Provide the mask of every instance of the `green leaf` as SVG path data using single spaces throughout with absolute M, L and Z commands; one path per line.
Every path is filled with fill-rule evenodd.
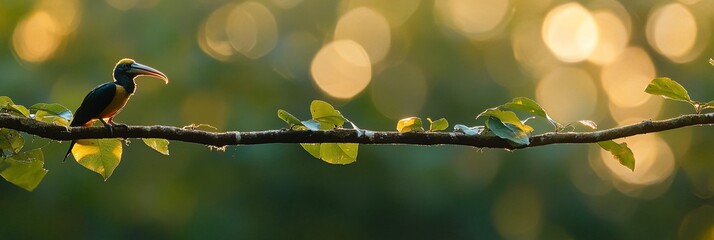
M 478 118 L 484 116 L 493 117 L 499 119 L 503 124 L 509 124 L 505 126 L 512 126 L 517 128 L 521 131 L 525 132 L 526 134 L 532 132 L 533 128 L 529 125 L 525 125 L 517 116 L 514 112 L 510 111 L 504 111 L 496 108 L 492 108 L 483 112 L 476 117 Z
M 322 160 L 328 163 L 333 164 L 349 164 L 355 162 L 357 157 L 358 149 L 359 144 L 353 143 L 301 143 L 300 145 L 309 153 L 314 157 Z
M 69 126 L 69 122 L 72 118 L 72 114 L 70 110 L 59 104 L 38 103 L 38 104 L 33 105 L 28 109 L 36 111 L 35 116 L 36 120 L 45 122 L 52 123 L 63 126 Z
M 427 118 L 430 124 L 429 131 L 442 131 L 448 128 L 449 124 L 447 120 L 444 118 L 439 119 L 435 121 L 433 121 L 429 118 Z
M 302 146 L 305 151 L 306 151 L 314 157 L 318 159 L 320 159 L 320 143 L 301 143 L 300 145 Z M 295 130 L 308 130 L 307 126 L 302 125 L 298 125 Z M 309 120 L 315 122 L 318 126 L 316 130 L 319 130 L 319 123 L 313 120 Z
M 526 127 L 521 127 L 516 125 L 509 122 L 504 122 L 494 116 L 490 116 L 486 122 L 486 126 L 497 136 L 501 138 L 506 139 L 519 145 L 526 145 L 530 144 L 528 135 L 533 129 L 526 125 L 522 125 Z M 518 123 L 520 124 L 520 120 Z
M 297 118 L 295 117 L 291 114 L 284 110 L 280 109 L 277 112 L 278 117 L 284 121 L 291 126 L 298 125 L 302 125 L 301 121 Z
M 15 130 L 10 129 L 0 128 L 0 151 L 4 150 L 9 151 L 16 154 L 20 152 L 24 145 L 25 144 L 24 139 L 20 134 L 20 132 Z
M 711 102 L 703 103 L 699 103 L 696 105 L 695 106 L 695 110 L 697 106 L 699 106 L 698 113 L 701 113 L 703 110 L 710 109 L 714 108 L 714 101 L 709 101 Z
M 561 128 L 562 126 L 561 124 L 551 118 L 545 111 L 542 107 L 533 100 L 525 97 L 516 97 L 509 102 L 503 105 L 499 108 L 504 108 L 514 110 L 518 110 L 528 112 L 538 116 L 546 118 L 553 126 L 557 128 Z
M 122 153 L 122 148 L 121 141 L 117 139 L 85 139 L 81 140 L 78 140 L 72 151 L 73 156 L 79 164 L 90 170 L 102 175 L 105 181 L 110 177 L 120 161 Z
M 4 159 L 0 163 L 0 176 L 1 176 L 8 181 L 28 191 L 33 191 L 42 180 L 48 171 L 49 170 L 44 169 L 44 157 L 41 149 L 34 149 L 29 151 L 14 155 Z
M 0 96 L 0 108 L 4 108 L 6 106 L 14 103 L 9 97 L 5 96 Z
M 300 145 L 302 146 L 305 151 L 306 151 L 314 157 L 318 159 L 321 159 L 320 151 L 321 145 L 320 143 L 301 143 Z
M 611 140 L 606 141 L 602 141 L 597 143 L 603 149 L 611 153 L 614 157 L 616 159 L 620 162 L 620 164 L 628 168 L 634 172 L 635 166 L 635 161 L 633 153 L 626 143 L 619 144 Z
M 315 121 L 319 122 L 322 130 L 333 129 L 337 127 L 341 127 L 346 120 L 339 111 L 334 108 L 333 106 L 326 102 L 318 100 L 313 100 L 310 106 L 310 110 L 312 117 Z
M 9 104 L 4 107 L 3 108 L 7 110 L 10 113 L 17 116 L 21 116 L 29 118 L 30 117 L 30 113 L 28 109 L 21 105 Z
M 8 112 L 14 115 L 27 117 L 31 117 L 28 109 L 21 105 L 16 105 L 9 97 L 5 96 L 0 96 L 0 110 L 4 109 Z
M 70 121 L 69 120 L 59 116 L 43 111 L 37 111 L 34 116 L 35 120 L 54 124 L 62 126 L 69 127 L 70 123 Z
M 477 119 L 481 117 L 493 117 L 498 118 L 505 122 L 510 122 L 514 124 L 522 122 L 520 120 L 514 112 L 510 111 L 506 111 L 496 108 L 490 108 L 481 113 L 476 117 Z
M 686 89 L 681 85 L 675 81 L 665 77 L 656 78 L 651 81 L 644 91 L 650 94 L 663 96 L 665 98 L 678 101 L 693 103 Z
M 320 145 L 320 155 L 322 160 L 328 163 L 333 164 L 343 164 L 343 165 L 352 163 L 356 161 L 358 150 L 358 144 L 354 143 L 324 143 Z
M 483 131 L 485 127 L 483 126 L 468 127 L 468 126 L 460 124 L 456 124 L 454 127 L 454 132 L 462 132 L 467 135 L 470 136 L 478 135 L 479 134 Z
M 165 139 L 155 138 L 142 138 L 143 142 L 148 146 L 160 153 L 164 155 L 169 155 L 169 150 L 168 146 L 170 142 L 169 141 Z
M 53 103 L 50 104 L 46 103 L 38 103 L 33 105 L 28 109 L 38 111 L 43 111 L 53 115 L 58 116 L 64 118 L 68 120 L 71 120 L 72 116 L 72 114 L 70 110 L 63 106 L 59 104 Z
M 397 128 L 396 128 L 398 132 L 402 133 L 409 132 L 423 132 L 424 130 L 421 119 L 417 117 L 408 117 L 410 118 L 405 118 L 398 121 Z

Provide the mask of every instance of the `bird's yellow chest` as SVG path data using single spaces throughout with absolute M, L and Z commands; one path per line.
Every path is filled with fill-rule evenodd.
M 119 85 L 115 85 L 115 94 L 112 100 L 102 113 L 100 114 L 101 118 L 110 118 L 119 113 L 123 108 L 125 106 L 131 95 L 131 94 L 127 92 L 125 88 Z

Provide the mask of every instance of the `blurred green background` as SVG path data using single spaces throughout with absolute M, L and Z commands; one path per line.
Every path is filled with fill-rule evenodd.
M 303 119 L 309 118 L 308 105 L 313 98 L 329 101 L 362 129 L 393 130 L 398 119 L 411 116 L 446 118 L 453 124 L 481 125 L 474 117 L 483 110 L 522 95 L 536 100 L 559 122 L 593 119 L 604 129 L 651 119 L 662 119 L 693 112 L 687 104 L 661 100 L 642 93 L 649 80 L 657 76 L 669 76 L 683 84 L 696 101 L 714 100 L 713 68 L 709 64 L 714 0 L 651 1 L 451 0 L 339 0 L 172 1 L 150 0 L 56 0 L 22 1 L 0 0 L 0 93 L 26 106 L 39 102 L 54 102 L 75 110 L 89 89 L 111 79 L 111 69 L 120 58 L 129 57 L 167 73 L 171 81 L 167 86 L 155 79 L 138 79 L 138 91 L 116 121 L 133 125 L 160 125 L 183 126 L 200 122 L 226 130 L 251 131 L 286 127 L 275 112 L 282 108 Z M 171 142 L 171 156 L 162 156 L 135 140 L 124 150 L 122 162 L 108 181 L 72 162 L 59 163 L 68 144 L 32 137 L 29 144 L 43 147 L 49 172 L 39 187 L 31 194 L 7 182 L 0 183 L 0 239 L 63 238 L 220 238 L 359 239 L 391 238 L 450 239 L 710 239 L 714 234 L 714 166 L 710 127 L 693 127 L 624 139 L 635 153 L 638 168 L 632 173 L 594 145 L 558 145 L 515 151 L 446 146 L 361 146 L 357 163 L 345 166 L 330 165 L 313 158 L 294 143 L 231 147 L 218 152 L 201 145 Z M 543 119 L 534 120 L 537 134 L 552 130 Z

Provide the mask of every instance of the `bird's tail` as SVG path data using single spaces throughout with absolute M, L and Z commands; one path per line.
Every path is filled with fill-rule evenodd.
M 73 140 L 73 142 L 72 140 L 69 148 L 62 162 L 65 162 L 67 157 L 70 155 L 74 145 L 75 145 L 76 141 Z

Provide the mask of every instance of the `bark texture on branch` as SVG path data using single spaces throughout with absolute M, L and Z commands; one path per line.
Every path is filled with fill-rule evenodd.
M 446 132 L 431 132 L 399 133 L 395 131 L 381 131 L 341 129 L 322 131 L 271 130 L 242 132 L 233 131 L 225 132 L 212 132 L 168 126 L 140 126 L 116 127 L 112 136 L 109 130 L 103 127 L 72 127 L 68 129 L 64 127 L 4 113 L 0 113 L 0 128 L 12 129 L 45 138 L 56 140 L 66 140 L 100 138 L 159 138 L 221 147 L 228 145 L 243 145 L 281 143 L 341 143 L 386 144 L 436 145 L 462 145 L 483 148 L 494 148 L 517 149 L 553 144 L 572 143 L 593 143 L 642 134 L 664 131 L 683 127 L 714 124 L 714 113 L 684 115 L 670 119 L 655 121 L 646 121 L 626 126 L 589 132 L 548 133 L 532 136 L 530 140 L 530 145 L 524 146 L 512 146 L 508 141 L 495 136 L 478 135 L 474 136 L 468 136 L 462 133 Z

